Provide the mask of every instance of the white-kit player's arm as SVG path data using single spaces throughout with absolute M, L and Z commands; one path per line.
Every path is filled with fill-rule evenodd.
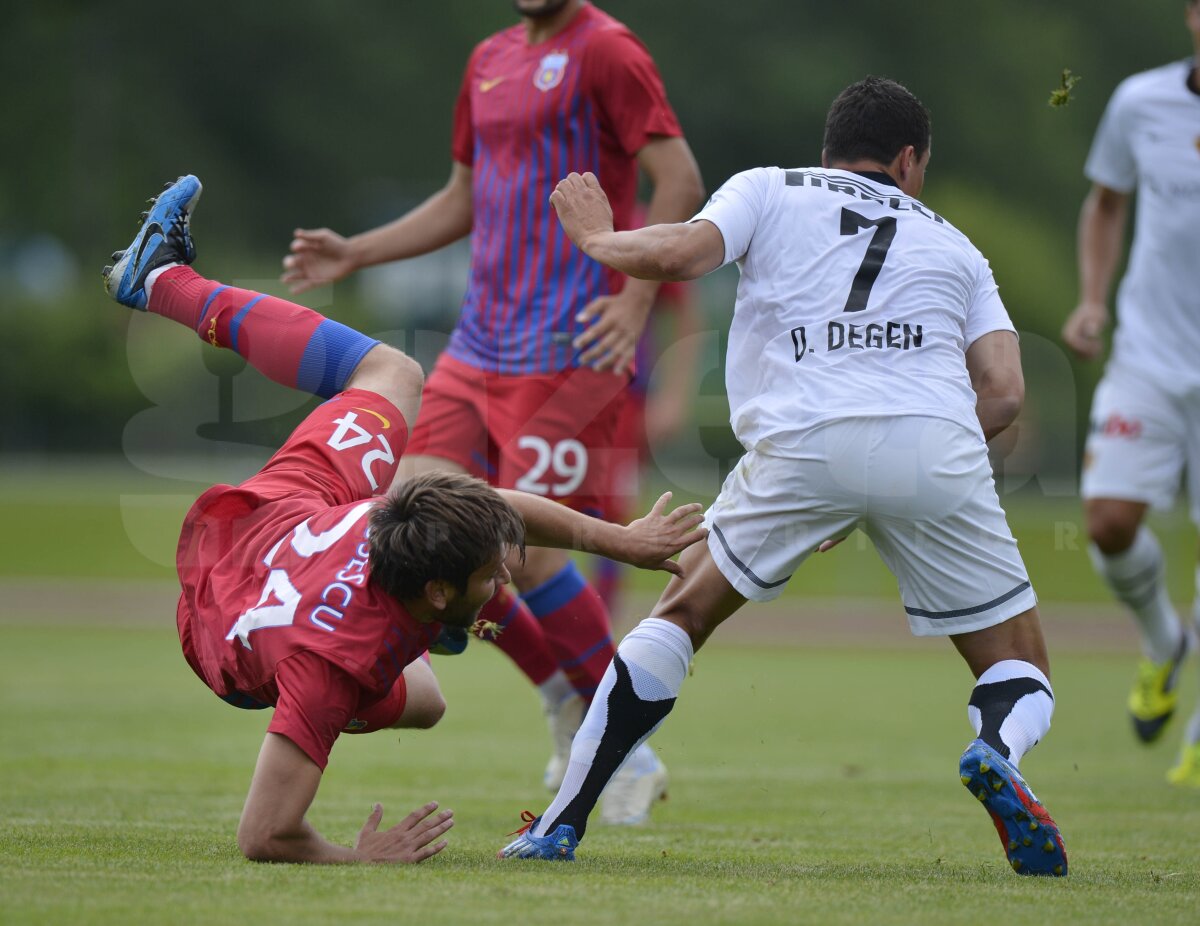
M 721 233 L 713 224 L 704 221 L 650 226 L 630 231 L 614 232 L 611 208 L 607 197 L 593 173 L 571 173 L 559 183 L 550 198 L 565 232 L 584 253 L 603 264 L 633 277 L 662 281 L 695 279 L 722 265 L 725 249 Z

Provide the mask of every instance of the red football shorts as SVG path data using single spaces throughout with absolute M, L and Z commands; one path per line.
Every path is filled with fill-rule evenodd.
M 590 515 L 605 517 L 613 506 L 614 468 L 630 450 L 614 448 L 613 439 L 619 414 L 626 398 L 628 378 L 581 367 L 547 375 L 507 375 L 487 373 L 442 353 L 424 387 L 421 410 L 408 447 L 408 454 L 433 456 L 454 462 L 497 487 L 516 489 L 548 497 Z
M 649 456 L 646 433 L 646 394 L 631 389 L 617 422 L 612 446 L 626 452 L 617 455 L 612 475 L 615 501 L 621 506 L 608 512 L 610 518 L 620 523 L 625 523 L 638 515 L 636 508 L 640 501 L 642 474 Z
M 399 458 L 405 451 L 409 428 L 396 407 L 379 394 L 361 389 L 349 389 L 315 408 L 260 471 L 238 487 L 264 498 L 311 495 L 330 507 L 349 503 L 386 492 L 395 475 Z

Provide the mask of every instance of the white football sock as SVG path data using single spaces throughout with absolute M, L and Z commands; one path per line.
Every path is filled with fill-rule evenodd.
M 544 703 L 549 708 L 555 707 L 576 693 L 574 687 L 562 670 L 558 669 L 542 683 L 537 686 Z
M 1054 698 L 1048 679 L 1035 665 L 1019 660 L 1005 660 L 994 664 L 980 676 L 972 693 L 968 707 L 968 716 L 979 738 L 1006 757 L 1014 766 L 1018 766 L 1023 755 L 1041 740 L 1050 727 L 1054 706 Z
M 656 618 L 646 618 L 620 642 L 615 658 L 604 674 L 593 701 L 574 740 L 567 772 L 556 796 L 531 832 L 540 837 L 563 823 L 571 824 L 581 839 L 587 819 L 606 784 L 624 761 L 648 761 L 654 753 L 637 755 L 638 750 L 660 724 L 673 705 L 694 653 L 689 636 L 675 624 Z M 590 774 L 598 758 L 602 761 L 596 775 Z M 610 706 L 620 715 L 609 718 Z
M 150 271 L 145 280 L 143 286 L 148 301 L 151 295 L 153 285 L 161 274 L 166 271 L 175 267 L 181 266 L 180 262 L 172 262 Z
M 1127 550 L 1112 556 L 1105 555 L 1094 545 L 1090 545 L 1089 552 L 1097 572 L 1104 578 L 1114 595 L 1132 611 L 1138 622 L 1144 656 L 1156 663 L 1162 663 L 1174 657 L 1178 650 L 1183 629 L 1167 591 L 1165 561 L 1160 545 L 1151 531 L 1143 524 L 1138 530 L 1133 543 Z

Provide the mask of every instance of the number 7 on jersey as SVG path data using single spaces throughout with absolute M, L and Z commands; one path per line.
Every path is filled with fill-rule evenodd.
M 842 207 L 840 233 L 844 236 L 857 234 L 860 230 L 874 228 L 870 243 L 854 278 L 843 312 L 858 312 L 866 309 L 872 288 L 878 277 L 896 233 L 897 221 L 895 217 L 887 217 L 871 220 L 848 208 Z

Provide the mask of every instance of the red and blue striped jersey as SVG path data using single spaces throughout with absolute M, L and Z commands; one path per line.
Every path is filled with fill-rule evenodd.
M 624 278 L 583 255 L 564 235 L 548 201 L 556 183 L 570 172 L 595 172 L 610 198 L 616 229 L 629 228 L 636 196 L 638 151 L 655 136 L 678 136 L 682 133 L 650 54 L 625 26 L 588 3 L 556 36 L 535 45 L 528 44 L 522 24 L 499 32 L 478 45 L 469 59 L 455 110 L 453 160 L 472 168 L 473 216 L 470 276 L 461 314 L 448 346 L 451 357 L 490 372 L 515 375 L 553 373 L 577 364 L 577 353 L 570 344 L 582 328 L 574 316 L 593 299 L 621 290 Z

